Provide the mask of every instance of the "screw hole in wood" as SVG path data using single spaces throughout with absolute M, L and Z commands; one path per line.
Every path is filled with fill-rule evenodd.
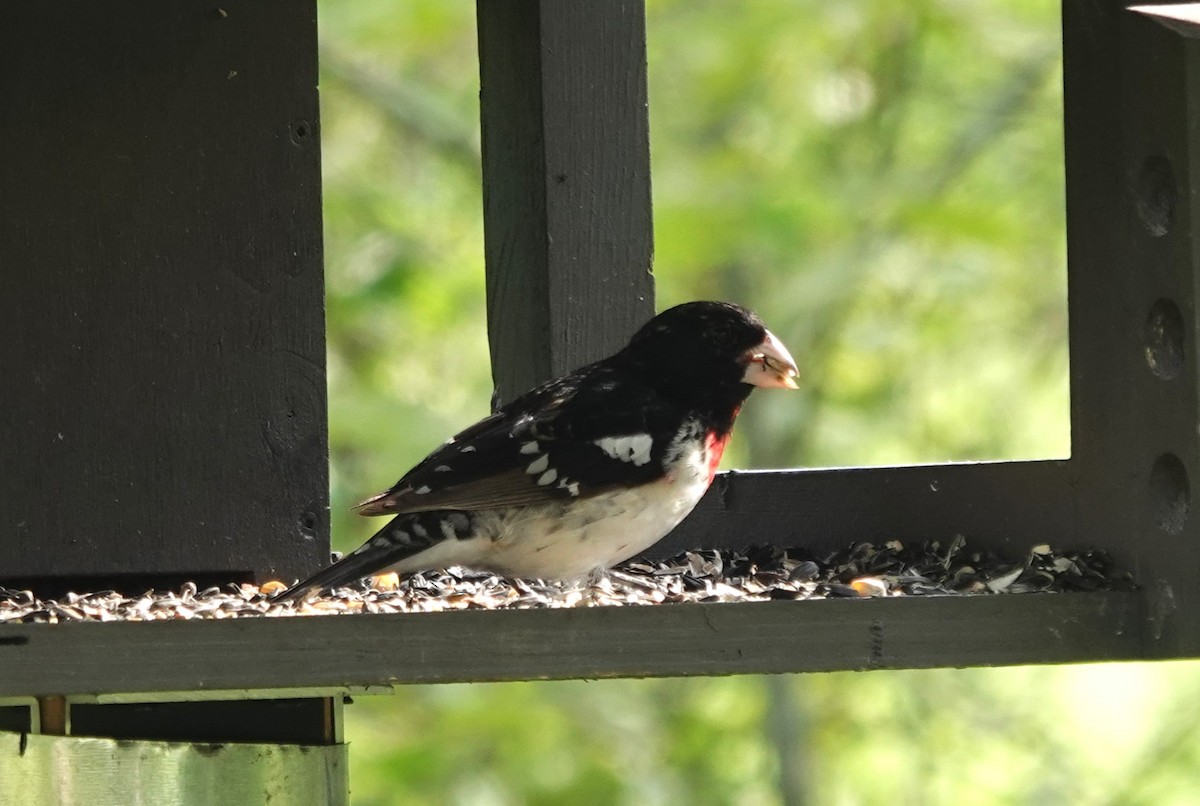
M 1171 163 L 1168 159 L 1160 155 L 1154 155 L 1145 160 L 1136 179 L 1134 188 L 1137 212 L 1149 233 L 1155 237 L 1161 237 L 1168 232 L 1173 221 L 1178 192 Z
M 1187 471 L 1182 461 L 1174 454 L 1164 453 L 1155 460 L 1150 473 L 1149 484 L 1153 520 L 1157 527 L 1168 534 L 1174 535 L 1182 532 L 1190 514 L 1190 486 Z
M 1171 300 L 1163 298 L 1155 302 L 1151 308 L 1145 325 L 1145 358 L 1149 367 L 1155 376 L 1168 381 L 1178 376 L 1184 365 L 1184 326 L 1182 313 L 1177 305 Z
M 302 145 L 308 140 L 312 133 L 312 128 L 310 122 L 303 120 L 299 120 L 292 123 L 290 130 L 290 134 L 292 142 L 297 145 Z

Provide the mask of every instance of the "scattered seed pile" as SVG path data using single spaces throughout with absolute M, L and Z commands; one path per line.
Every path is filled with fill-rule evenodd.
M 509 579 L 455 569 L 407 575 L 394 591 L 362 586 L 342 589 L 302 603 L 274 603 L 269 594 L 283 587 L 274 582 L 261 588 L 245 584 L 199 590 L 188 582 L 178 591 L 149 591 L 135 598 L 114 592 L 70 593 L 58 600 L 39 599 L 30 592 L 0 588 L 0 623 L 94 621 L 134 621 L 364 613 L 434 612 L 447 610 L 585 607 L 691 602 L 727 602 L 879 596 L 980 594 L 1112 590 L 1130 590 L 1135 587 L 1127 574 L 1117 572 L 1104 552 L 1055 553 L 1048 545 L 1037 546 L 1020 562 L 1005 561 L 987 552 L 968 552 L 960 537 L 945 547 L 936 541 L 913 547 L 892 540 L 879 547 L 864 542 L 821 558 L 803 550 L 760 545 L 743 552 L 724 550 L 689 551 L 662 562 L 632 561 L 584 583 L 568 584 Z

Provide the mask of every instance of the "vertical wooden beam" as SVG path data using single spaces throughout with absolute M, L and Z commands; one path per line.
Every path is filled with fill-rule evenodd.
M 615 350 L 653 313 L 652 248 L 644 6 L 642 0 L 565 3 L 552 0 L 477 0 L 481 87 L 485 239 L 489 336 L 497 398 L 505 401 L 534 385 Z
M 167 587 L 191 578 L 203 585 L 301 575 L 328 561 L 328 475 L 315 0 L 221 4 L 196 0 L 128 0 L 119 4 L 67 1 L 9 9 L 0 32 L 0 138 L 7 155 L 0 167 L 0 260 L 6 287 L 0 298 L 0 378 L 4 415 L 0 430 L 0 582 L 43 590 Z M 72 724 L 96 735 L 218 740 L 241 740 L 269 725 L 272 742 L 329 742 L 338 710 L 324 699 L 82 708 L 68 717 L 69 703 L 53 697 L 41 701 L 43 726 L 57 732 Z
M 0 166 L 0 261 L 6 286 L 0 297 L 0 372 L 4 417 L 0 430 L 0 582 L 56 587 L 55 578 L 77 586 L 143 589 L 198 578 L 201 584 L 301 575 L 328 560 L 327 442 L 315 4 L 309 0 L 221 5 L 197 0 L 131 0 L 114 5 L 69 0 L 10 9 L 0 31 L 0 138 L 8 155 Z
M 1200 207 L 1192 201 L 1200 191 L 1200 154 L 1194 133 L 1200 129 L 1200 26 L 1185 21 L 1156 19 L 1113 0 L 1066 0 L 1064 5 L 1065 125 L 1071 367 L 1072 459 L 1076 509 L 1076 538 L 1081 544 L 1108 548 L 1147 590 L 1152 618 L 1150 655 L 1193 655 L 1200 651 L 1200 522 L 1193 503 L 1200 475 L 1200 365 L 1197 361 L 1197 268 L 1200 264 Z

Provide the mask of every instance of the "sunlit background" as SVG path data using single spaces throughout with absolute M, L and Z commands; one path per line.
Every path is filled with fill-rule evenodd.
M 1059 24 L 1053 0 L 974 0 L 845 2 L 649 0 L 647 12 L 658 307 L 698 298 L 724 298 L 753 306 L 802 363 L 805 390 L 791 395 L 758 394 L 741 417 L 727 467 L 827 466 L 1066 456 L 1069 450 Z M 392 697 L 363 698 L 347 711 L 354 804 L 474 804 L 1173 804 L 1200 803 L 1200 679 L 1193 664 L 1126 664 L 1039 669 L 851 673 L 798 676 L 407 687 Z M 349 504 L 389 485 L 434 446 L 486 412 L 491 390 L 486 346 L 474 4 L 465 0 L 322 0 L 320 10 L 334 544 L 351 549 L 377 525 L 345 514 Z

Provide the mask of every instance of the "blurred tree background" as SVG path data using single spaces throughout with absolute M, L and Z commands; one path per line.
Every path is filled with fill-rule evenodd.
M 1059 21 L 1052 0 L 932 0 L 819 3 L 802 0 L 649 0 L 647 8 L 658 308 L 695 298 L 731 299 L 756 308 L 802 364 L 803 393 L 758 395 L 743 415 L 725 464 L 735 467 L 823 466 L 1066 456 L 1069 452 Z M 347 711 L 354 804 L 680 804 L 1200 803 L 1200 682 L 1191 663 L 678 680 L 572 682 L 403 688 L 395 697 L 364 698 Z M 387 486 L 443 439 L 486 413 L 491 389 L 486 348 L 474 5 L 464 0 L 323 0 L 320 4 L 334 543 L 343 550 L 358 544 L 375 525 L 345 514 L 350 503 Z

